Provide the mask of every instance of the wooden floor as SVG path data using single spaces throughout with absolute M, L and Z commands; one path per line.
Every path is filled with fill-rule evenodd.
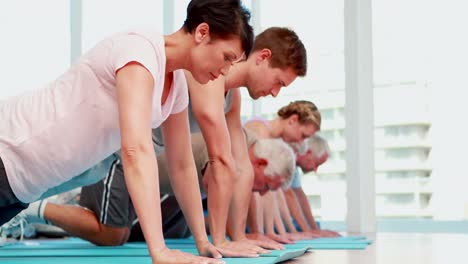
M 459 264 L 468 264 L 468 234 L 422 234 L 400 233 L 381 233 L 374 235 L 365 234 L 374 241 L 373 245 L 368 246 L 366 250 L 324 250 L 307 253 L 301 257 L 283 263 L 296 264 L 309 264 L 313 263 L 328 264 Z

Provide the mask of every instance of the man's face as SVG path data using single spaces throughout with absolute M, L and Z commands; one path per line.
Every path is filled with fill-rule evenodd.
M 249 94 L 253 99 L 257 99 L 261 97 L 265 97 L 269 95 L 276 97 L 279 93 L 282 88 L 287 86 L 293 82 L 297 77 L 296 73 L 290 68 L 283 69 L 271 67 L 268 58 L 264 59 L 257 59 L 256 63 L 250 73 L 248 78 L 247 87 Z
M 265 175 L 264 170 L 265 167 L 261 168 L 263 169 L 258 169 L 254 168 L 254 182 L 252 190 L 254 192 L 259 192 L 261 196 L 262 195 L 266 193 L 267 191 L 272 190 L 276 190 L 282 186 L 286 180 L 286 178 L 285 177 L 280 175 L 276 175 L 272 177 L 267 175 Z
M 325 154 L 320 157 L 318 157 L 311 152 L 311 150 L 308 150 L 304 155 L 297 154 L 296 159 L 296 163 L 306 172 L 312 171 L 316 172 L 319 166 L 320 166 L 324 163 L 325 163 L 328 158 L 328 154 Z

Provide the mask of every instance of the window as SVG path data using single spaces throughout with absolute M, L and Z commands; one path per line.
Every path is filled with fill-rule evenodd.
M 0 68 L 2 83 L 0 90 L 0 100 L 42 87 L 55 79 L 68 68 L 70 59 L 69 10 L 69 2 L 56 0 L 30 1 L 19 0 L 21 1 L 1 1 L 0 6 L 0 30 L 3 36 L 0 45 Z

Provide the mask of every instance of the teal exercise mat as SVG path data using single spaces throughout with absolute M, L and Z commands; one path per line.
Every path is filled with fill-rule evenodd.
M 305 241 L 314 241 L 316 240 L 322 242 L 330 242 L 332 243 L 336 241 L 342 242 L 346 241 L 347 242 L 353 242 L 368 239 L 364 236 L 344 236 L 340 237 L 329 237 L 319 238 L 311 240 L 302 240 Z M 166 244 L 193 244 L 195 243 L 193 238 L 188 238 L 184 239 L 165 239 Z M 299 242 L 301 241 L 296 241 Z
M 89 264 L 152 264 L 151 257 L 56 257 L 52 256 L 50 257 L 34 257 L 12 258 L 0 258 L 0 263 L 17 264 Z M 251 259 L 239 258 L 224 258 L 223 261 L 227 264 L 269 264 L 278 263 L 284 261 L 280 258 L 272 257 L 262 257 L 260 258 Z
M 292 249 L 303 248 L 305 245 L 308 249 L 315 250 L 362 250 L 367 248 L 368 244 L 366 243 L 340 243 L 342 244 L 336 243 L 325 243 L 321 244 L 290 244 L 284 245 L 285 249 Z
M 310 247 L 306 247 L 302 246 L 303 247 L 293 247 L 283 250 L 270 250 L 270 253 L 266 254 L 262 254 L 259 256 L 264 257 L 278 257 L 282 256 L 286 254 L 289 256 L 295 256 L 295 257 L 303 255 L 309 248 Z M 194 254 L 198 254 L 197 248 L 193 247 L 188 247 L 185 245 L 169 245 L 167 246 L 171 249 L 176 249 L 189 253 Z
M 116 247 L 101 247 L 89 248 L 67 249 L 56 248 L 40 249 L 31 250 L 25 246 L 24 248 L 20 248 L 4 250 L 0 250 L 0 257 L 46 257 L 50 256 L 57 257 L 88 257 L 93 256 L 97 257 L 114 256 L 112 257 L 121 256 L 149 256 L 148 249 L 146 248 L 132 248 L 132 249 Z
M 0 263 L 17 264 L 85 264 L 89 263 L 90 264 L 152 264 L 152 261 L 150 257 L 61 257 L 50 256 L 46 257 L 32 257 L 10 258 L 6 258 L 0 257 Z
M 78 241 L 67 241 L 65 239 L 63 244 L 51 241 L 40 243 L 29 244 L 19 243 L 16 245 L 4 250 L 0 250 L 0 258 L 13 257 L 89 257 L 93 256 L 98 257 L 120 257 L 135 256 L 144 257 L 149 255 L 146 244 L 142 243 L 135 244 L 131 246 L 105 247 L 101 247 L 95 246 L 89 243 L 75 243 Z M 273 250 L 268 254 L 261 255 L 264 257 L 272 257 L 276 259 L 281 259 L 281 261 L 303 255 L 307 251 L 307 247 L 296 248 L 298 247 L 285 250 Z M 195 247 L 184 244 L 179 245 L 172 244 L 168 246 L 172 249 L 178 249 L 182 251 L 196 255 L 198 252 Z M 68 248 L 71 244 L 75 248 Z M 41 250 L 30 250 L 35 248 Z M 273 264 L 277 262 L 269 262 Z
M 114 247 L 100 247 L 92 245 L 89 247 L 88 243 L 75 243 L 78 241 L 69 241 L 62 244 L 51 241 L 44 242 L 41 246 L 47 246 L 47 248 L 38 248 L 42 244 L 24 244 L 18 243 L 14 248 L 10 248 L 6 250 L 0 249 L 0 263 L 32 263 L 36 264 L 43 263 L 57 263 L 50 260 L 61 259 L 62 263 L 77 263 L 81 264 L 88 263 L 147 263 L 145 258 L 149 258 L 149 254 L 145 243 L 134 244 L 133 247 L 124 246 Z M 222 258 L 228 264 L 252 263 L 257 264 L 276 263 L 297 257 L 303 255 L 307 250 L 306 246 L 301 248 L 294 248 L 278 251 L 273 251 L 258 258 Z M 171 248 L 176 249 L 193 254 L 198 254 L 196 247 L 189 247 L 183 244 L 181 245 L 172 245 Z M 62 248 L 65 244 L 81 245 L 74 248 Z M 129 258 L 129 262 L 121 261 Z M 118 259 L 119 262 L 113 261 Z M 35 248 L 35 250 L 30 249 Z
M 336 239 L 338 240 L 329 239 L 325 239 L 319 238 L 317 239 L 307 240 L 303 240 L 295 241 L 295 244 L 307 245 L 312 244 L 370 244 L 374 241 L 365 239 L 361 240 L 344 240 Z
M 57 250 L 34 250 L 32 251 L 24 250 L 20 252 L 13 250 L 9 250 L 7 255 L 0 251 L 0 263 L 22 264 L 59 263 L 75 263 L 79 264 L 90 263 L 96 264 L 105 263 L 127 263 L 131 264 L 146 263 L 151 263 L 151 260 L 146 249 L 118 250 L 112 250 L 105 249 L 95 250 L 92 252 L 88 249 L 68 250 L 61 249 Z M 254 258 L 222 258 L 228 264 L 241 264 L 245 263 L 260 264 L 278 263 L 287 260 L 303 255 L 307 250 L 303 248 L 299 250 L 285 250 L 279 254 L 281 252 L 275 252 L 271 255 Z M 182 251 L 193 254 L 197 253 L 195 249 L 183 249 Z M 142 255 L 137 255 L 137 253 Z

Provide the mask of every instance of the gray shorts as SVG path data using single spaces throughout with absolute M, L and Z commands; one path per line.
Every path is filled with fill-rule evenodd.
M 80 206 L 84 207 L 94 212 L 101 223 L 109 226 L 121 228 L 122 227 L 126 227 L 130 228 L 136 219 L 136 213 L 131 201 L 125 182 L 122 164 L 116 155 L 116 157 L 105 178 L 97 183 L 82 188 L 79 202 Z

